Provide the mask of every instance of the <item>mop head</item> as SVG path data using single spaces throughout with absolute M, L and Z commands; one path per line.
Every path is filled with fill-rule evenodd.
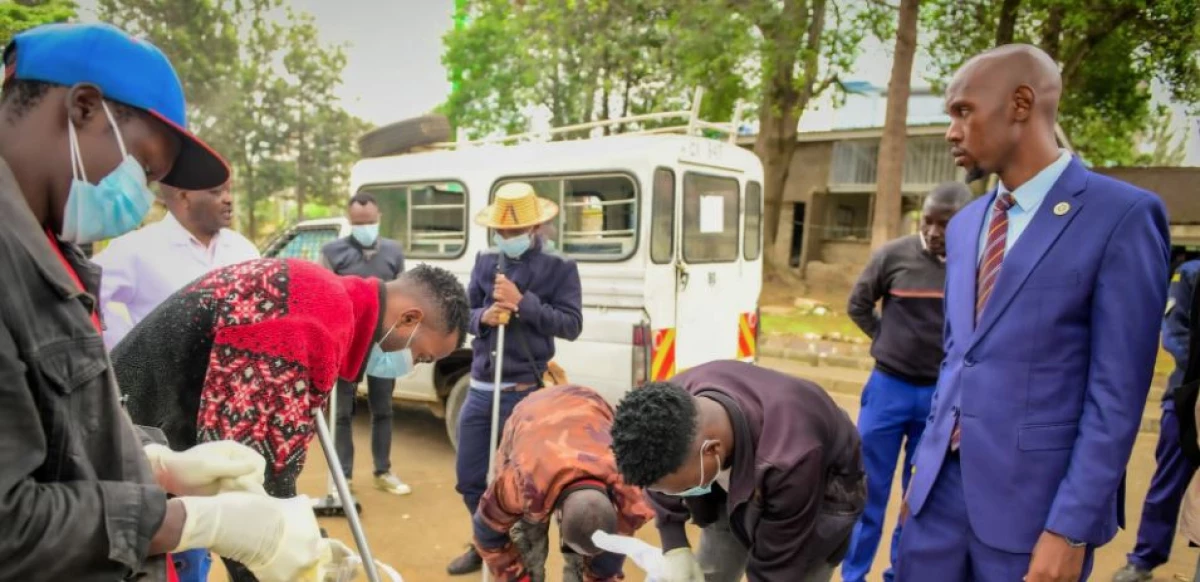
M 357 579 L 360 572 L 366 580 L 362 558 L 353 552 L 350 547 L 338 540 L 331 538 L 321 539 L 321 556 L 318 562 L 301 576 L 298 582 L 351 582 Z M 403 578 L 392 568 L 376 560 L 376 568 L 382 580 L 389 580 L 393 582 L 403 582 Z
M 666 569 L 666 563 L 661 549 L 636 538 L 626 536 L 610 534 L 598 530 L 592 534 L 592 541 L 597 547 L 607 551 L 627 556 L 641 569 L 646 573 L 647 582 L 657 582 L 665 579 Z

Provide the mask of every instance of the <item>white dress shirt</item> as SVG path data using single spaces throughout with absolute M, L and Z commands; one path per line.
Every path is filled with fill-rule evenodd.
M 107 247 L 92 259 L 103 268 L 99 298 L 106 327 L 104 338 L 106 346 L 110 350 L 138 323 L 173 293 L 211 270 L 260 257 L 258 250 L 247 238 L 229 229 L 222 229 L 205 247 L 172 216 L 168 213 L 163 220 L 112 240 Z

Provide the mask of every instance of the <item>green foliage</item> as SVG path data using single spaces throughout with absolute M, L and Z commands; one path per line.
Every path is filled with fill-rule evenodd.
M 279 226 L 305 215 L 305 204 L 339 203 L 346 195 L 349 168 L 357 153 L 355 140 L 368 126 L 342 109 L 335 95 L 346 61 L 345 46 L 323 44 L 312 15 L 284 8 L 283 0 L 99 0 L 100 17 L 148 38 L 168 54 L 178 70 L 189 99 L 189 120 L 195 131 L 228 159 L 234 171 L 234 193 L 241 210 L 238 215 L 241 228 L 253 239 L 263 239 Z
M 73 0 L 27 0 L 20 2 L 16 2 L 9 0 L 0 0 L 0 46 L 5 46 L 15 34 L 27 29 L 45 24 L 67 22 L 75 18 L 77 6 Z
M 671 49 L 672 37 L 686 34 L 685 29 L 672 27 L 675 16 L 667 7 L 673 4 L 664 0 L 641 0 L 573 2 L 528 2 L 515 6 L 507 0 L 475 0 L 467 3 L 468 24 L 445 35 L 443 62 L 449 72 L 461 74 L 455 90 L 441 109 L 471 137 L 528 130 L 531 109 L 540 105 L 549 111 L 552 125 L 557 126 L 684 108 L 692 87 L 681 83 Z
M 1151 135 L 1162 116 L 1151 107 L 1150 83 L 1155 79 L 1170 89 L 1173 98 L 1194 108 L 1200 104 L 1200 0 L 1031 0 L 1003 3 L 984 0 L 930 0 L 924 3 L 921 26 L 930 31 L 953 31 L 933 36 L 925 47 L 939 69 L 937 81 L 946 80 L 965 59 L 995 45 L 999 41 L 1026 42 L 1040 46 L 1062 65 L 1065 88 L 1060 121 L 1073 146 L 1090 162 L 1097 165 L 1125 165 L 1141 163 L 1139 136 Z M 1011 39 L 1002 38 L 1000 23 L 1008 18 L 1014 23 Z M 1004 5 L 1012 5 L 1013 12 L 1003 15 Z

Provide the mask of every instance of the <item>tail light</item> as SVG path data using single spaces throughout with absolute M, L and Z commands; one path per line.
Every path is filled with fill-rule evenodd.
M 632 352 L 631 356 L 632 362 L 632 387 L 640 387 L 649 380 L 650 354 L 652 339 L 649 324 L 643 323 L 632 326 Z
M 755 347 L 753 358 L 755 363 L 757 364 L 759 360 L 759 355 L 762 349 L 761 338 L 762 321 L 761 318 L 761 308 L 756 306 L 754 321 L 754 328 L 753 328 Z

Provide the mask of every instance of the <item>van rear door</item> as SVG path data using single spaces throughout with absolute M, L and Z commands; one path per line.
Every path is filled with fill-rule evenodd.
M 716 173 L 686 171 L 683 175 L 680 198 L 680 250 L 678 254 L 676 288 L 675 372 L 681 372 L 693 366 L 715 360 L 735 358 L 738 354 L 739 323 L 740 315 L 745 310 L 743 296 L 746 287 L 758 287 L 759 282 L 744 280 L 741 265 L 741 187 L 737 178 Z

